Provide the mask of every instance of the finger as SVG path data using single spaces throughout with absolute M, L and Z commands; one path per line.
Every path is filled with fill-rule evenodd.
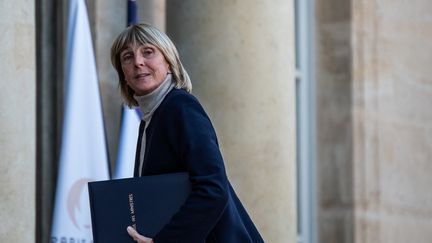
M 128 225 L 127 230 L 128 234 L 135 240 L 139 239 L 138 238 L 139 233 L 138 235 L 138 233 L 133 227 L 129 226 Z
M 127 230 L 128 232 L 131 237 L 136 241 L 140 242 L 141 241 L 143 242 L 150 239 L 146 237 L 145 237 L 137 232 L 133 227 L 129 226 L 128 225 Z

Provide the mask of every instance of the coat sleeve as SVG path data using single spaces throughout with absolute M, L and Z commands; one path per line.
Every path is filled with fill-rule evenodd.
M 182 242 L 194 243 L 195 242 L 204 242 L 207 236 L 218 221 L 225 209 L 228 203 L 228 182 L 221 153 L 219 149 L 215 132 L 211 123 L 208 117 L 200 104 L 193 96 L 189 95 L 177 95 L 171 98 L 172 101 L 165 112 L 169 113 L 172 118 L 169 122 L 170 125 L 165 127 L 170 130 L 167 134 L 176 134 L 171 138 L 176 138 L 175 146 L 181 160 L 185 165 L 188 171 L 192 185 L 192 190 L 184 204 L 167 225 L 153 238 L 155 243 Z

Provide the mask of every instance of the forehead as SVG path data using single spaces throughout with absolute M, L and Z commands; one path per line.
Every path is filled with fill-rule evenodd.
M 126 45 L 121 49 L 120 53 L 122 53 L 126 51 L 132 51 L 145 48 L 153 48 L 157 50 L 159 50 L 159 48 L 156 48 L 158 47 L 154 45 L 149 43 L 141 44 L 133 43 L 131 43 Z

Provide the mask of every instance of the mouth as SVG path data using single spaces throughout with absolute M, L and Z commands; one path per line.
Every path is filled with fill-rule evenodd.
M 134 77 L 137 79 L 143 78 L 148 76 L 151 74 L 147 73 L 142 73 L 138 74 Z

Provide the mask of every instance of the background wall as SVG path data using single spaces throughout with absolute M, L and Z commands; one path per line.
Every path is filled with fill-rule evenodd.
M 118 140 L 121 117 L 121 107 L 122 101 L 118 84 L 118 79 L 117 74 L 111 63 L 110 54 L 110 49 L 113 42 L 116 37 L 127 25 L 127 1 L 109 0 L 95 0 L 93 1 L 87 1 L 89 15 L 91 23 L 90 23 L 93 34 L 94 49 L 96 58 L 97 69 L 102 100 L 103 111 L 106 134 L 110 163 L 112 172 L 114 172 L 118 146 Z
M 182 59 L 191 77 L 194 88 L 193 93 L 199 97 L 215 126 L 230 179 L 239 196 L 267 242 L 296 242 L 295 151 L 294 35 L 294 6 L 292 1 L 251 1 L 247 0 L 235 1 L 200 1 L 184 0 L 167 2 L 167 31 L 177 45 Z
M 431 79 L 432 45 L 429 40 L 432 35 L 431 2 L 422 0 L 407 1 L 350 1 L 329 0 L 317 2 L 316 14 L 317 38 L 317 94 L 318 154 L 317 158 L 319 199 L 319 233 L 321 242 L 429 242 L 431 238 L 432 218 L 432 198 L 429 187 L 432 182 L 432 142 L 432 111 L 429 106 L 432 102 L 432 83 Z
M 121 97 L 120 92 L 117 73 L 111 64 L 110 53 L 111 46 L 114 40 L 127 25 L 127 1 L 109 0 L 96 0 L 87 2 L 91 27 L 93 35 L 94 48 L 96 57 L 97 68 L 103 105 L 104 119 L 107 138 L 107 142 L 110 158 L 112 172 L 114 172 L 117 155 L 118 143 L 121 119 L 121 105 L 123 101 Z M 152 24 L 163 30 L 165 29 L 165 0 L 137 0 L 138 12 L 138 21 L 144 21 Z
M 432 3 L 426 0 L 404 1 L 379 0 L 375 1 L 353 1 L 328 0 L 316 1 L 317 95 L 317 128 L 318 214 L 320 242 L 430 242 L 432 225 L 432 194 L 430 189 L 432 170 L 432 110 L 429 105 L 432 101 L 432 72 L 429 66 L 432 61 L 432 20 L 430 12 Z
M 372 1 L 363 1 L 353 0 L 353 85 L 353 115 L 354 129 L 353 140 L 354 150 L 355 238 L 356 242 L 430 242 L 432 238 L 432 135 L 432 70 L 430 66 L 432 59 L 432 20 L 431 16 L 432 2 L 427 0 L 399 1 L 382 0 Z
M 278 242 L 295 241 L 295 156 L 294 95 L 293 4 L 285 1 L 264 3 L 260 1 L 226 1 L 222 2 L 170 1 L 143 1 L 137 1 L 140 21 L 150 22 L 163 30 L 167 26 L 166 32 L 174 41 L 179 49 L 181 57 L 191 76 L 194 88 L 193 93 L 199 97 L 213 121 L 218 134 L 230 178 L 239 195 L 268 242 Z M 121 99 L 119 94 L 117 76 L 110 63 L 109 50 L 113 40 L 124 28 L 126 24 L 125 2 L 110 0 L 98 0 L 88 2 L 93 30 L 97 61 L 111 163 L 114 170 L 120 122 Z
M 8 1 L 0 1 L 0 28 L 2 32 L 0 39 L 0 71 L 1 75 L 0 84 L 0 168 L 2 174 L 0 178 L 0 193 L 1 197 L 0 210 L 0 242 L 35 242 L 35 213 L 36 203 L 35 198 L 36 156 L 36 74 L 35 29 L 35 10 L 34 1 L 27 0 L 18 2 Z
M 320 242 L 429 242 L 432 237 L 432 176 L 432 111 L 429 106 L 432 102 L 432 72 L 429 66 L 432 61 L 432 20 L 430 12 L 432 4 L 429 0 L 397 1 L 384 0 L 362 1 L 323 0 L 316 2 L 317 130 L 318 219 Z M 295 242 L 295 176 L 293 79 L 293 9 L 289 1 L 225 1 L 220 2 L 172 1 L 164 7 L 160 2 L 140 0 L 140 15 L 145 20 L 162 27 L 166 24 L 168 33 L 174 38 L 194 82 L 194 93 L 201 99 L 216 127 L 232 183 L 268 242 Z M 36 84 L 41 87 L 36 81 L 35 4 L 33 1 L 0 1 L 0 29 L 4 32 L 0 39 L 0 72 L 2 76 L 0 83 L 0 168 L 3 173 L 0 182 L 1 203 L 0 208 L 0 242 L 36 242 L 35 221 L 36 210 L 48 210 L 49 200 L 40 208 L 36 208 L 36 196 L 42 197 L 46 193 L 36 189 L 36 172 L 43 169 L 36 165 Z M 126 9 L 122 2 L 111 0 L 88 1 L 98 66 L 111 160 L 116 156 L 121 101 L 117 87 L 117 77 L 109 62 L 109 48 L 113 39 L 126 25 Z M 42 46 L 49 49 L 60 30 L 56 29 Z M 149 6 L 154 6 L 156 15 L 147 19 Z M 59 61 L 62 55 L 53 51 L 54 56 L 51 61 Z M 50 183 L 38 186 L 52 187 L 53 174 L 49 174 Z M 166 8 L 169 15 L 166 23 L 162 16 Z M 57 77 L 54 73 L 49 82 L 60 82 Z M 53 164 L 42 164 L 46 168 Z
M 315 62 L 316 68 L 316 108 L 317 154 L 316 158 L 317 184 L 317 226 L 319 242 L 352 242 L 354 226 L 353 215 L 353 196 L 352 123 L 352 93 L 351 88 L 352 84 L 351 63 L 352 57 L 351 34 L 351 2 L 344 0 L 326 0 L 324 1 L 316 1 L 315 33 L 316 58 Z

